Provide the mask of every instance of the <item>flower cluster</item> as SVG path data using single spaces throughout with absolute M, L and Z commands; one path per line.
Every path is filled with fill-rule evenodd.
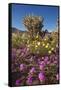
M 50 55 L 47 55 L 41 56 L 38 54 L 33 54 L 27 49 L 29 48 L 23 47 L 21 48 L 15 49 L 14 47 L 12 50 L 12 68 L 11 66 L 12 70 L 12 73 L 16 73 L 15 74 L 19 73 L 20 77 L 19 78 L 16 74 L 16 78 L 14 84 L 15 86 L 24 85 L 29 85 L 44 84 L 54 84 L 58 83 L 59 79 L 59 59 L 58 61 L 59 57 L 57 53 L 59 53 L 57 51 L 54 53 Z M 24 77 L 24 79 L 21 78 Z
M 55 38 L 50 39 L 49 36 L 46 35 L 45 37 L 41 38 L 40 35 L 36 35 L 33 40 L 30 36 L 30 35 L 25 34 L 19 35 L 21 34 L 17 35 L 14 34 L 14 37 L 12 34 L 12 63 L 11 67 L 13 78 L 13 86 L 31 85 L 37 85 L 41 84 L 39 85 L 46 84 L 58 84 L 59 82 L 59 50 L 58 43 L 57 39 L 55 39 L 58 34 L 55 37 Z

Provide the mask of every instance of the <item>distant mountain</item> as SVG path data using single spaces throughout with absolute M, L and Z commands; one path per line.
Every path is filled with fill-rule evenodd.
M 11 28 L 13 34 L 14 33 L 18 33 L 16 32 L 24 33 L 27 31 L 23 31 L 18 29 L 14 27 Z
M 24 33 L 29 34 L 27 31 L 23 31 L 18 29 L 14 27 L 11 28 L 12 33 L 20 33 L 22 35 Z M 52 33 L 47 31 L 47 30 L 40 32 L 40 36 L 43 38 L 46 34 L 48 36 Z
M 13 27 L 12 29 L 11 27 L 11 29 L 13 33 L 19 31 L 18 29 Z

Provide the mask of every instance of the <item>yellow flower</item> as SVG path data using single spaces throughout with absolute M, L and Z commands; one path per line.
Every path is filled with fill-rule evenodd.
M 37 34 L 36 39 L 38 39 L 38 35 Z
M 46 37 L 44 40 L 46 41 Z
M 44 42 L 43 45 L 44 46 L 45 46 Z
M 27 45 L 27 47 L 30 47 L 30 45 Z
M 51 50 L 54 50 L 54 48 L 51 48 Z
M 36 48 L 39 46 L 35 45 Z
M 51 50 L 47 52 L 49 53 L 50 54 L 51 54 Z
M 40 45 L 40 42 L 36 43 L 39 45 Z
M 45 48 L 48 48 L 48 45 L 46 45 Z
M 49 45 L 49 43 L 46 44 Z

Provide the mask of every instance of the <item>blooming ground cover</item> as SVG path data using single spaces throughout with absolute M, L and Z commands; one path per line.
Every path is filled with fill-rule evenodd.
M 11 66 L 12 76 L 12 86 L 17 86 L 32 85 L 41 85 L 54 84 L 58 84 L 59 82 L 59 52 L 58 37 L 58 32 L 51 32 L 51 34 L 49 35 L 46 34 L 43 38 L 38 34 L 36 35 L 32 38 L 30 34 L 26 33 L 20 34 L 22 33 L 12 33 L 12 62 Z

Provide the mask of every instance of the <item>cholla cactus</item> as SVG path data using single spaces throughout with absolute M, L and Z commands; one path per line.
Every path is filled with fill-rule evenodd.
M 24 19 L 24 24 L 30 34 L 30 35 L 34 36 L 35 34 L 40 33 L 41 29 L 42 31 L 43 23 L 43 18 L 39 16 L 26 16 Z

